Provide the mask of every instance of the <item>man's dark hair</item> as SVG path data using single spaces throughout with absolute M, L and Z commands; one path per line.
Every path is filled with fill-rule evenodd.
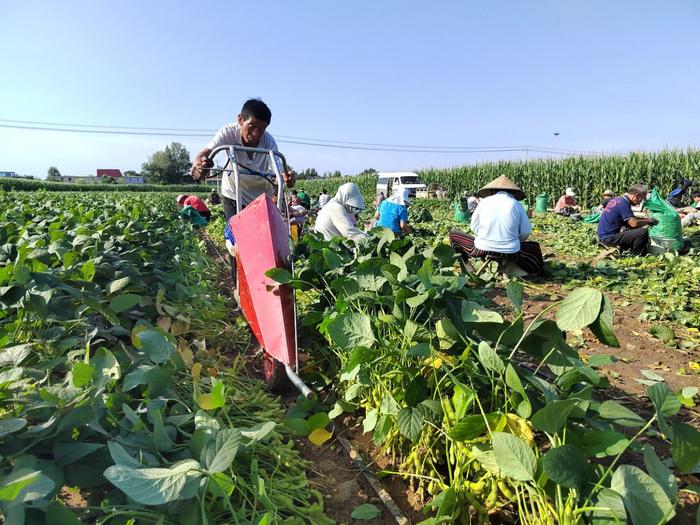
M 326 189 L 324 187 L 322 190 L 322 193 L 326 193 Z
M 268 124 L 271 122 L 271 112 L 268 106 L 259 98 L 254 98 L 246 101 L 243 106 L 240 113 L 244 120 L 252 117 L 265 122 Z
M 693 198 L 698 197 L 700 198 L 700 190 L 698 190 L 693 192 L 692 191 L 692 196 Z
M 627 192 L 631 195 L 646 195 L 647 193 L 647 187 L 642 184 L 637 184 L 630 187 Z

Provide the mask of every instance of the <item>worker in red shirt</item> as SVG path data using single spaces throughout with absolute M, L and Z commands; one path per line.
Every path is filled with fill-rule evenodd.
M 196 210 L 203 217 L 208 221 L 211 219 L 211 212 L 210 210 L 202 199 L 195 195 L 191 195 L 179 194 L 176 199 L 178 206 L 181 207 L 190 206 Z

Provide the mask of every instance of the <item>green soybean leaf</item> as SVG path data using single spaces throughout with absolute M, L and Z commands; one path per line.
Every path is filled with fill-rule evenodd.
M 105 444 L 99 443 L 76 442 L 53 443 L 53 453 L 56 463 L 61 466 L 69 465 L 94 452 L 103 448 Z
M 515 281 L 510 280 L 507 285 L 506 292 L 508 297 L 511 301 L 516 309 L 520 309 L 522 305 L 523 301 L 523 292 L 524 288 L 522 283 Z
M 700 464 L 700 432 L 688 424 L 680 422 L 673 422 L 672 456 L 675 464 L 682 472 L 687 473 L 693 472 Z
M 28 468 L 20 468 L 2 478 L 2 486 L 0 486 L 0 500 L 5 501 L 11 501 L 15 503 L 25 503 L 38 500 L 45 497 L 55 489 L 55 484 L 52 479 L 38 471 Z
M 283 268 L 273 268 L 265 272 L 265 275 L 270 278 L 274 281 L 280 284 L 287 284 L 293 279 L 293 275 L 287 270 Z
M 374 504 L 362 504 L 354 508 L 351 514 L 351 518 L 357 520 L 368 520 L 377 518 L 381 515 L 381 511 Z
M 133 336 L 138 342 L 138 348 L 142 350 L 148 357 L 151 361 L 157 364 L 163 363 L 171 358 L 175 351 L 175 347 L 170 341 L 157 331 L 152 329 L 147 329 L 138 332 Z
M 535 454 L 527 444 L 521 439 L 511 434 L 500 432 L 493 432 L 492 436 L 493 452 L 498 466 L 504 475 L 513 479 L 521 481 L 529 481 L 534 480 L 537 460 Z
M 612 305 L 609 299 L 603 295 L 600 311 L 598 317 L 590 324 L 589 328 L 598 339 L 602 343 L 612 347 L 619 347 L 620 345 L 613 331 L 613 312 Z
M 675 502 L 678 496 L 678 485 L 672 471 L 667 467 L 663 463 L 656 454 L 653 448 L 649 445 L 643 446 L 643 453 L 644 463 L 648 473 L 659 485 L 663 489 L 670 501 Z
M 673 393 L 665 383 L 658 382 L 652 385 L 647 389 L 647 393 L 657 412 L 664 417 L 671 417 L 677 414 L 681 407 L 681 403 L 677 396 Z
M 581 446 L 586 453 L 597 458 L 609 456 L 613 456 L 621 452 L 628 445 L 628 439 L 622 434 L 610 429 L 603 430 L 593 430 L 585 432 L 581 439 Z
M 430 345 L 427 343 L 417 343 L 407 350 L 407 355 L 415 357 L 429 357 L 431 352 Z
M 485 309 L 480 305 L 472 301 L 462 301 L 461 308 L 461 318 L 464 323 L 479 323 L 481 322 L 502 323 L 503 319 L 501 315 L 496 312 Z
M 89 384 L 92 380 L 94 370 L 93 366 L 83 362 L 77 362 L 73 365 L 72 372 L 72 385 L 78 388 L 81 388 Z
M 52 501 L 48 506 L 46 510 L 46 525 L 81 525 L 81 522 L 75 514 L 61 503 L 57 501 Z
M 481 414 L 465 416 L 449 430 L 448 435 L 451 439 L 458 441 L 469 441 L 477 438 L 483 435 L 487 432 L 487 422 L 490 429 L 495 428 L 503 416 L 499 413 L 486 414 L 485 418 Z
M 27 420 L 23 418 L 8 418 L 4 419 L 0 419 L 0 437 L 16 432 L 24 428 L 27 424 Z
M 90 260 L 83 264 L 81 271 L 84 280 L 88 281 L 92 281 L 94 277 L 96 269 L 94 261 Z
M 620 494 L 634 525 L 656 525 L 660 523 L 664 523 L 674 515 L 674 505 L 670 502 L 663 489 L 651 477 L 635 466 L 623 465 L 618 468 L 612 476 L 611 489 Z
M 406 299 L 406 303 L 410 308 L 415 308 L 421 305 L 430 297 L 430 293 L 423 293 Z
M 122 445 L 115 441 L 109 441 L 107 444 L 110 455 L 116 465 L 121 465 L 133 468 L 141 468 L 142 466 L 137 460 L 130 455 Z
M 397 419 L 397 423 L 400 433 L 410 441 L 414 442 L 421 436 L 423 419 L 421 410 L 416 408 L 403 408 L 398 412 Z
M 0 501 L 14 501 L 20 494 L 23 489 L 38 480 L 41 473 L 38 470 L 18 477 L 9 476 L 2 480 L 2 485 L 0 485 Z
M 601 308 L 602 298 L 602 293 L 598 290 L 591 288 L 584 287 L 575 289 L 563 300 L 558 309 L 556 315 L 557 326 L 563 331 L 572 331 L 579 330 L 591 324 L 597 319 Z
M 379 415 L 377 409 L 371 409 L 367 414 L 363 421 L 363 433 L 372 432 L 376 426 Z
M 109 306 L 114 312 L 119 313 L 131 309 L 141 301 L 142 297 L 136 294 L 126 293 L 117 296 L 111 299 Z
M 220 380 L 214 380 L 212 386 L 211 392 L 207 393 L 201 393 L 196 395 L 196 401 L 199 407 L 205 410 L 212 410 L 223 407 L 226 403 L 225 394 L 225 388 L 224 383 Z
M 532 416 L 531 422 L 535 428 L 551 435 L 558 433 L 565 425 L 569 415 L 573 409 L 579 402 L 577 399 L 567 399 L 554 401 L 546 405 Z
M 223 472 L 229 468 L 234 460 L 242 441 L 242 437 L 239 431 L 233 428 L 228 428 L 220 431 L 205 446 L 202 452 L 202 461 L 209 473 Z
M 575 446 L 566 444 L 549 450 L 543 457 L 543 465 L 544 471 L 551 480 L 564 487 L 571 488 L 581 488 L 592 472 L 592 468 L 588 463 L 585 454 Z
M 93 381 L 99 387 L 105 386 L 111 381 L 119 379 L 121 375 L 121 370 L 118 362 L 112 352 L 101 346 L 95 353 L 92 359 L 92 367 L 94 368 Z
M 277 423 L 273 421 L 269 421 L 257 424 L 252 427 L 248 428 L 244 428 L 238 429 L 243 437 L 249 440 L 250 443 L 262 441 L 264 439 L 277 427 Z
M 26 344 L 22 344 L 3 349 L 0 353 L 0 366 L 4 366 L 11 365 L 15 367 L 19 366 L 30 353 L 34 345 L 30 343 Z
M 624 503 L 620 495 L 608 488 L 602 488 L 593 498 L 593 505 L 594 509 L 587 514 L 590 525 L 619 525 L 627 523 L 627 515 L 625 510 Z
M 117 279 L 109 283 L 108 290 L 109 294 L 112 294 L 125 288 L 129 283 L 131 279 L 130 277 L 126 277 Z
M 616 401 L 609 400 L 602 403 L 598 409 L 599 415 L 603 418 L 621 426 L 632 427 L 640 427 L 644 424 L 644 420 L 636 414 Z
M 346 350 L 351 350 L 356 347 L 360 346 L 367 347 L 372 347 L 376 341 L 372 329 L 370 317 L 362 313 L 350 313 L 339 316 L 331 322 L 328 328 L 329 335 L 333 343 Z
M 592 367 L 599 367 L 608 365 L 613 364 L 619 360 L 615 357 L 610 355 L 604 354 L 596 354 L 598 355 L 593 355 L 588 358 L 588 364 Z
M 505 368 L 503 361 L 493 348 L 485 341 L 480 341 L 478 348 L 478 352 L 479 360 L 485 368 L 499 374 L 503 372 Z
M 174 464 L 169 468 L 145 468 L 135 469 L 120 465 L 114 465 L 105 470 L 104 475 L 109 481 L 136 502 L 146 505 L 160 505 L 180 499 L 189 480 L 197 480 L 202 476 L 200 463 L 191 459 L 187 459 Z
M 429 392 L 427 380 L 421 375 L 416 375 L 412 380 L 407 387 L 404 400 L 409 407 L 414 407 L 426 399 L 428 398 Z
M 328 416 L 325 412 L 318 412 L 318 413 L 311 415 L 308 419 L 309 430 L 314 430 L 320 428 L 325 428 L 329 424 L 330 420 Z

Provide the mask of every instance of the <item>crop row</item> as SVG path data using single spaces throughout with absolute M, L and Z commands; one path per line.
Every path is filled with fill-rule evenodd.
M 263 386 L 239 373 L 240 362 L 217 360 L 219 346 L 225 348 L 244 336 L 226 322 L 228 303 L 211 288 L 205 274 L 216 272 L 191 226 L 179 219 L 170 194 L 128 195 L 17 193 L 0 195 L 0 462 L 0 510 L 6 524 L 141 523 L 178 524 L 251 523 L 326 523 L 320 495 L 308 486 L 302 461 L 277 423 L 283 417 L 278 403 L 265 392 Z
M 583 204 L 587 206 L 598 205 L 604 189 L 611 189 L 619 194 L 625 191 L 630 185 L 641 183 L 657 185 L 664 194 L 670 190 L 674 181 L 681 176 L 692 179 L 700 172 L 700 151 L 692 150 L 683 151 L 674 150 L 668 151 L 631 153 L 623 156 L 581 156 L 558 159 L 534 159 L 526 161 L 507 161 L 469 165 L 442 169 L 430 168 L 417 171 L 426 184 L 439 183 L 453 196 L 465 191 L 471 194 L 496 177 L 505 175 L 523 188 L 530 203 L 534 205 L 535 196 L 545 191 L 549 198 L 549 205 L 553 206 L 566 187 L 573 187 Z M 376 175 L 363 175 L 356 177 L 332 178 L 299 181 L 300 185 L 316 195 L 323 187 L 333 194 L 341 183 L 352 181 L 359 185 L 365 199 L 370 203 L 375 197 Z
M 311 367 L 324 371 L 316 377 L 318 384 L 333 388 L 338 398 L 327 416 L 332 419 L 345 412 L 360 416 L 364 433 L 370 433 L 374 444 L 397 459 L 398 473 L 410 479 L 432 515 L 423 524 L 485 522 L 493 515 L 522 523 L 621 523 L 630 518 L 635 525 L 664 523 L 673 517 L 678 499 L 676 474 L 696 472 L 700 461 L 700 433 L 678 415 L 683 403 L 692 403 L 693 389 L 673 393 L 664 382 L 653 382 L 647 391 L 654 410 L 643 416 L 605 394 L 609 383 L 596 369 L 613 361 L 609 355 L 585 362 L 567 342 L 565 333 L 589 329 L 607 346 L 620 346 L 612 330 L 613 311 L 609 299 L 593 288 L 576 288 L 565 298 L 526 322 L 522 314 L 523 286 L 515 280 L 505 286 L 512 306 L 504 311 L 491 310 L 485 300 L 497 276 L 489 265 L 472 271 L 463 268 L 438 231 L 426 231 L 426 235 L 397 240 L 391 232 L 375 232 L 370 240 L 356 247 L 340 239 L 328 242 L 308 233 L 296 247 L 297 264 L 293 275 L 281 269 L 268 274 L 295 287 L 302 298 L 302 338 L 316 359 Z M 670 446 L 670 457 L 659 458 L 653 446 L 639 442 L 642 437 Z M 300 433 L 310 430 L 311 417 L 304 428 L 296 416 L 288 424 Z M 556 309 L 554 321 L 546 313 Z
M 0 189 L 7 191 L 36 191 L 43 190 L 55 192 L 157 192 L 200 193 L 210 191 L 205 186 L 196 184 L 182 185 L 133 184 L 89 184 L 69 183 L 18 178 L 0 178 Z

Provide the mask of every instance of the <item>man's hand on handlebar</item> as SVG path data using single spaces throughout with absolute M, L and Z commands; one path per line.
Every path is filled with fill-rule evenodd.
M 194 160 L 190 173 L 191 177 L 195 180 L 199 180 L 205 176 L 203 169 L 213 167 L 213 160 L 209 159 L 208 155 L 212 151 L 206 149 L 197 154 Z

